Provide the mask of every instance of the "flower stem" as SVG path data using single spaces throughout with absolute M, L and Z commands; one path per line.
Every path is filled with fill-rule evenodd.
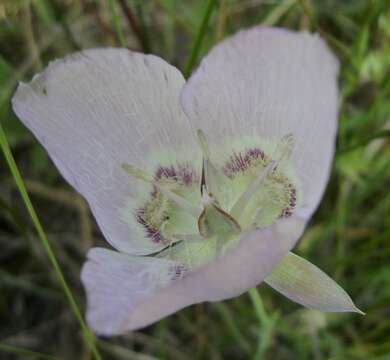
M 85 340 L 94 355 L 96 360 L 100 360 L 101 357 L 96 347 L 93 336 L 84 321 L 75 299 L 66 281 L 62 271 L 49 242 L 28 194 L 23 180 L 11 151 L 5 134 L 0 122 L 0 145 L 19 191 L 22 198 L 43 246 L 56 273 L 71 308 L 79 323 Z
M 264 355 L 271 341 L 272 332 L 277 322 L 279 316 L 276 312 L 270 316 L 266 313 L 262 300 L 256 288 L 251 288 L 248 292 L 254 308 L 256 314 L 259 321 L 259 334 L 257 348 L 253 360 L 260 360 L 264 358 Z
M 200 50 L 206 31 L 207 26 L 216 2 L 216 0 L 208 0 L 208 2 L 206 5 L 200 26 L 195 39 L 191 52 L 190 56 L 184 70 L 184 76 L 186 79 L 189 75 L 198 57 Z
M 269 322 L 269 318 L 265 310 L 261 297 L 256 288 L 250 288 L 248 292 L 253 305 L 257 316 L 260 323 L 261 324 L 265 325 Z

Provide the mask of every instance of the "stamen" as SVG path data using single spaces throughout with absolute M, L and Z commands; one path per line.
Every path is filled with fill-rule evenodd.
M 290 133 L 283 136 L 280 140 L 276 148 L 272 157 L 274 160 L 270 161 L 267 165 L 239 198 L 233 206 L 230 213 L 234 218 L 239 218 L 239 216 L 244 210 L 248 204 L 252 196 L 258 189 L 263 182 L 267 175 L 272 172 L 277 168 L 283 168 L 291 157 L 294 145 L 294 140 L 293 135 Z
M 194 205 L 182 197 L 167 189 L 163 187 L 159 184 L 153 181 L 153 185 L 165 196 L 170 200 L 175 203 L 184 210 L 195 217 L 196 218 L 198 218 L 202 211 L 202 209 L 201 208 Z
M 121 166 L 123 170 L 131 175 L 137 179 L 148 183 L 152 183 L 154 181 L 152 176 L 143 170 L 133 165 L 125 163 L 124 162 Z
M 200 207 L 195 206 L 184 198 L 176 194 L 157 181 L 154 180 L 153 177 L 143 170 L 133 165 L 127 164 L 122 164 L 122 169 L 137 179 L 138 179 L 151 184 L 157 188 L 163 195 L 180 207 L 185 211 L 190 214 L 197 218 L 198 218 L 202 211 Z
M 249 202 L 252 196 L 258 189 L 265 179 L 269 173 L 275 169 L 276 165 L 276 161 L 270 161 L 267 165 L 260 173 L 255 179 L 248 187 L 246 190 L 239 198 L 233 206 L 230 213 L 234 218 L 238 218 L 245 208 Z

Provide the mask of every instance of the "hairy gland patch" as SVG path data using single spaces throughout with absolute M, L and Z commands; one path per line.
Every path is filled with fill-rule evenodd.
M 149 175 L 130 165 L 123 165 L 124 169 L 137 178 L 153 185 L 153 189 L 149 195 L 149 199 L 143 202 L 134 212 L 136 222 L 143 230 L 146 238 L 154 242 L 162 244 L 166 247 L 153 256 L 168 258 L 177 262 L 180 274 L 174 277 L 180 277 L 187 272 L 213 261 L 239 240 L 241 233 L 255 227 L 263 227 L 273 224 L 277 219 L 291 216 L 297 206 L 300 196 L 296 182 L 291 174 L 290 158 L 293 148 L 293 139 L 291 135 L 284 136 L 279 142 L 273 152 L 266 152 L 259 146 L 247 146 L 244 141 L 241 148 L 231 149 L 224 162 L 214 163 L 205 135 L 198 130 L 199 143 L 203 153 L 203 163 L 200 169 L 196 169 L 195 165 L 189 162 L 166 166 L 158 166 L 153 175 Z M 262 144 L 260 138 L 257 144 Z

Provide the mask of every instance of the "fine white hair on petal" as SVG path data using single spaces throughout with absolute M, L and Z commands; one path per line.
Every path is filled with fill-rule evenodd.
M 301 235 L 304 227 L 304 222 L 301 218 L 292 218 L 280 220 L 266 229 L 253 231 L 244 236 L 237 246 L 224 256 L 209 264 L 177 280 L 165 283 L 165 287 L 160 284 L 165 281 L 166 267 L 170 265 L 159 261 L 164 259 L 148 258 L 138 258 L 123 254 L 116 254 L 112 252 L 98 253 L 98 257 L 92 251 L 82 273 L 82 279 L 87 291 L 88 306 L 87 319 L 92 328 L 99 334 L 115 335 L 144 327 L 189 305 L 206 301 L 218 301 L 234 297 L 259 284 L 273 268 L 295 244 L 297 240 Z M 152 270 L 155 274 L 157 269 L 162 274 L 162 278 L 150 276 L 143 286 L 145 292 L 141 291 L 138 281 L 140 272 L 145 274 Z
M 337 85 L 338 61 L 318 35 L 275 28 L 256 27 L 238 33 L 217 45 L 202 61 L 199 68 L 194 72 L 183 89 L 181 100 L 185 113 L 189 116 L 193 129 L 201 128 L 210 141 L 212 150 L 216 151 L 220 148 L 226 149 L 226 141 L 250 134 L 257 134 L 266 139 L 277 141 L 283 136 L 292 133 L 295 142 L 293 161 L 303 192 L 302 207 L 297 214 L 305 218 L 309 218 L 318 205 L 327 182 L 334 151 L 338 112 L 338 89 Z
M 149 171 L 156 162 L 174 164 L 180 154 L 183 147 L 192 149 L 190 160 L 197 156 L 190 127 L 181 108 L 179 96 L 185 80 L 180 72 L 156 56 L 139 54 L 123 49 L 106 48 L 87 50 L 50 63 L 44 72 L 35 76 L 30 84 L 20 83 L 12 101 L 14 111 L 22 121 L 35 135 L 44 146 L 66 180 L 86 198 L 103 233 L 112 246 L 124 252 L 135 254 L 146 254 L 159 250 L 162 246 L 135 234 L 132 235 L 130 227 L 122 214 L 131 196 L 140 192 L 140 184 L 120 168 L 123 163 L 130 163 Z

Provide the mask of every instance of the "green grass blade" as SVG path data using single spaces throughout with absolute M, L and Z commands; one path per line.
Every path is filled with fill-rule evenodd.
M 390 130 L 386 129 L 385 130 L 381 130 L 360 140 L 358 142 L 347 147 L 341 148 L 341 149 L 337 151 L 337 155 L 343 154 L 354 150 L 360 147 L 362 147 L 368 144 L 372 141 L 376 139 L 385 138 L 389 138 L 390 136 Z
M 86 325 L 84 321 L 75 299 L 66 281 L 59 264 L 52 250 L 51 246 L 43 229 L 39 219 L 28 194 L 26 188 L 11 151 L 1 123 L 0 124 L 0 145 L 19 191 L 22 198 L 44 248 L 57 275 L 71 308 L 80 324 L 83 334 L 85 340 L 94 355 L 95 359 L 100 360 L 101 357 L 95 345 L 93 336 Z
M 268 26 L 272 26 L 276 24 L 285 14 L 289 12 L 289 10 L 298 2 L 295 0 L 285 0 L 280 2 L 267 16 L 264 20 L 262 24 Z
M 25 358 L 27 357 L 32 359 L 47 360 L 56 360 L 59 359 L 53 356 L 40 353 L 23 348 L 18 347 L 0 343 L 0 352 L 16 354 Z
M 222 302 L 218 303 L 214 303 L 216 308 L 220 314 L 223 320 L 226 325 L 227 330 L 229 331 L 241 348 L 248 354 L 252 352 L 251 346 L 250 344 L 245 337 L 241 332 L 239 328 L 235 322 L 230 312 L 228 307 Z
M 143 8 L 140 2 L 135 4 L 136 15 L 139 22 L 140 40 L 141 40 L 142 48 L 145 53 L 149 53 L 152 52 L 151 49 L 151 44 L 148 31 L 147 26 L 145 19 Z
M 216 3 L 216 0 L 209 0 L 205 8 L 201 23 L 194 42 L 193 45 L 190 56 L 184 70 L 184 77 L 186 78 L 190 75 L 191 71 L 197 60 L 206 31 L 208 23 L 212 13 L 212 11 Z
M 119 42 L 121 47 L 126 47 L 126 43 L 125 38 L 121 24 L 120 19 L 119 13 L 115 3 L 114 0 L 108 0 L 109 7 L 111 12 L 112 22 L 113 24 L 118 37 Z

